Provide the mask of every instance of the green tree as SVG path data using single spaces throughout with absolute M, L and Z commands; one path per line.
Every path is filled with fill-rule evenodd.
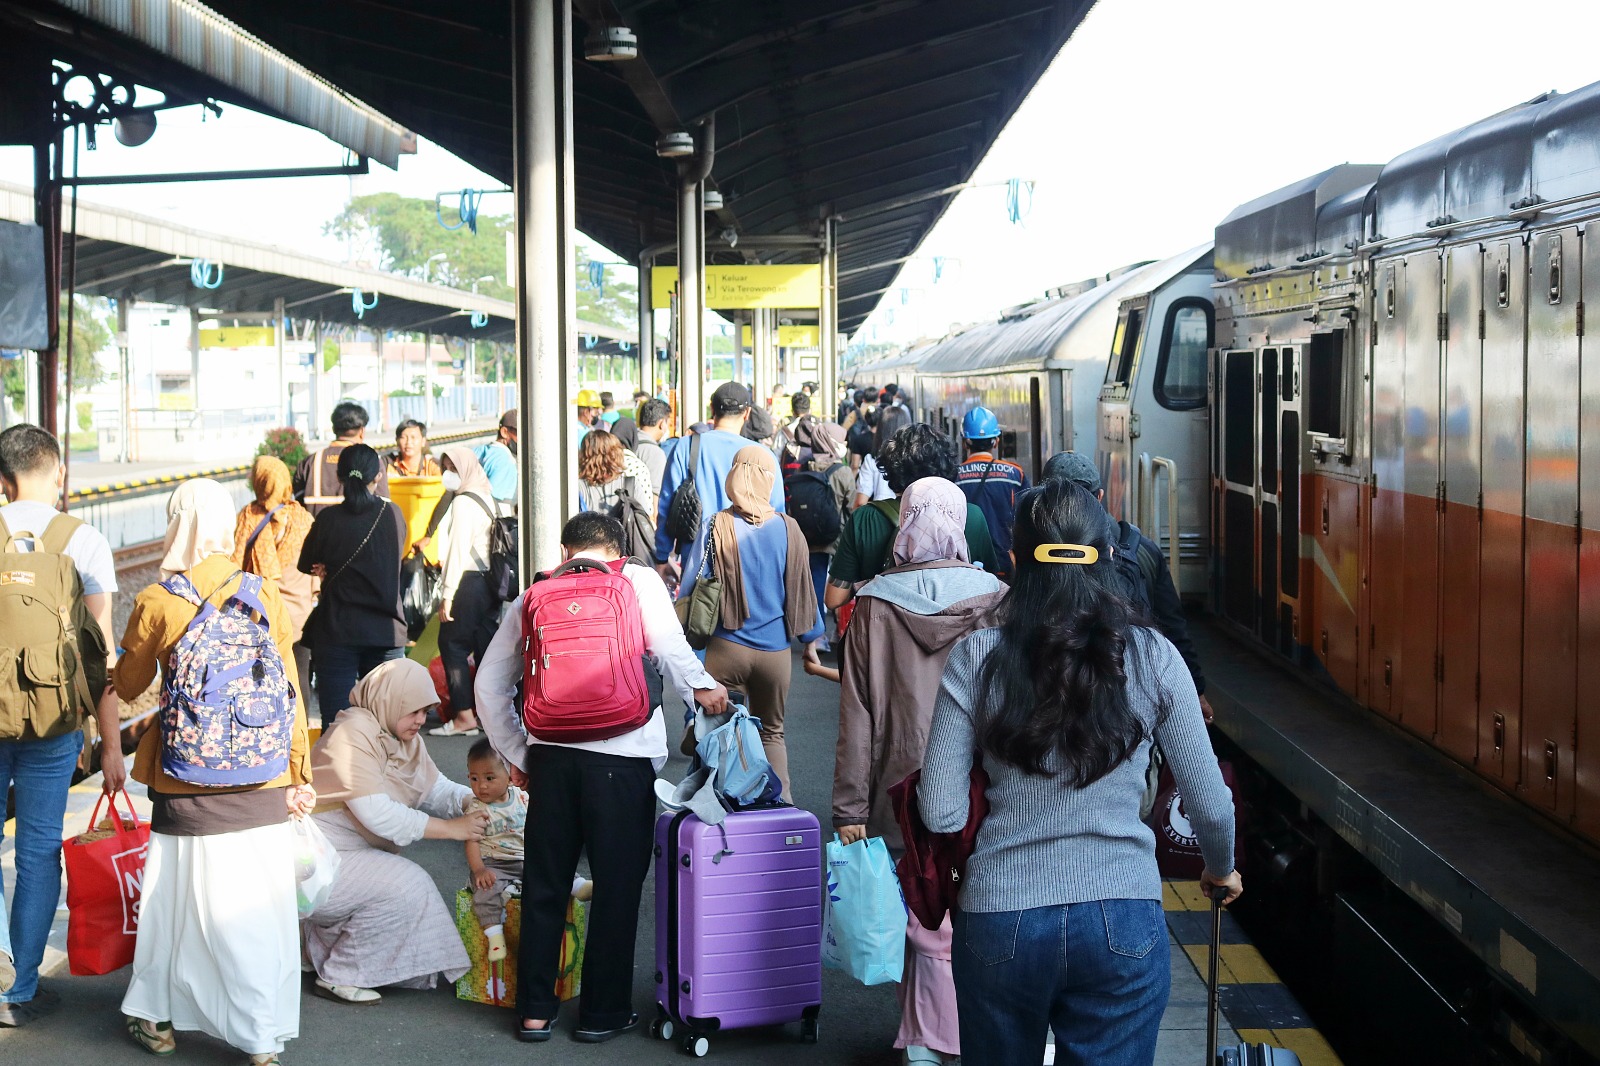
M 513 231 L 513 220 L 509 215 L 479 213 L 477 234 L 465 226 L 447 230 L 438 219 L 452 224 L 459 218 L 449 197 L 441 212 L 432 201 L 386 192 L 355 197 L 340 214 L 324 226 L 324 233 L 345 241 L 354 259 L 370 261 L 382 269 L 423 280 L 429 280 L 468 290 L 477 279 L 492 275 L 492 281 L 478 281 L 478 291 L 503 300 L 514 299 L 514 292 L 505 275 L 506 234 Z M 578 316 L 585 320 L 629 330 L 637 326 L 638 286 L 628 278 L 633 269 L 622 263 L 606 263 L 602 286 L 591 285 L 590 264 L 597 257 L 581 243 L 576 250 Z M 492 355 L 484 345 L 478 367 L 492 367 Z
M 73 389 L 92 387 L 105 379 L 106 375 L 98 359 L 99 354 L 112 345 L 114 338 L 114 324 L 109 300 L 79 294 L 76 298 L 76 310 L 73 316 Z M 6 399 L 19 406 L 25 394 L 24 361 L 20 359 L 5 360 L 0 374 Z M 67 303 L 64 292 L 60 307 L 58 335 L 64 343 L 67 333 Z

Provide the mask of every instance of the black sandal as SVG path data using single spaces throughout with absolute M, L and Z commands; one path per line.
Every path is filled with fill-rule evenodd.
M 528 1028 L 520 1020 L 516 1032 L 516 1038 L 522 1042 L 531 1043 L 548 1041 L 553 1036 L 553 1020 L 546 1022 L 542 1028 Z

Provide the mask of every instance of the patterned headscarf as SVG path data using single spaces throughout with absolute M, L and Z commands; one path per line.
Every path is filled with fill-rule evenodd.
M 900 500 L 900 520 L 892 548 L 895 565 L 901 565 L 947 560 L 970 561 L 965 530 L 968 504 L 965 494 L 952 482 L 942 477 L 928 477 L 917 480 L 907 487 Z

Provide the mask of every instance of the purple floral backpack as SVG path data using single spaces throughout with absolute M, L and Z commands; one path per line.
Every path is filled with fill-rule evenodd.
M 263 784 L 287 773 L 295 718 L 295 696 L 268 625 L 260 594 L 263 578 L 243 573 L 239 587 L 219 608 L 201 596 L 186 574 L 178 574 L 162 583 L 163 588 L 195 605 L 199 610 L 171 652 L 165 669 L 159 707 L 163 746 L 162 769 L 174 779 L 197 786 L 234 787 Z

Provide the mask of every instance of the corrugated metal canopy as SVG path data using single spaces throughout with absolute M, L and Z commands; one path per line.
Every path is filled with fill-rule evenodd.
M 18 0 L 5 4 L 5 19 L 67 50 L 62 58 L 75 54 L 92 58 L 94 65 L 107 64 L 159 91 L 190 99 L 212 97 L 245 106 L 316 130 L 344 147 L 394 168 L 401 153 L 414 150 L 414 134 L 193 0 Z
M 288 250 L 186 227 L 124 210 L 85 202 L 77 209 L 77 292 L 234 312 L 271 312 L 276 298 L 284 298 L 288 316 L 381 330 L 431 332 L 438 335 L 507 342 L 514 339 L 514 305 L 510 302 L 371 269 L 349 266 Z M 31 221 L 33 211 L 32 190 L 0 182 L 0 220 Z M 222 283 L 216 290 L 198 290 L 190 280 L 191 261 L 200 257 L 223 267 Z M 579 331 L 608 341 L 634 344 L 636 332 L 579 320 Z M 352 299 L 357 288 L 373 306 L 358 317 Z M 473 311 L 487 316 L 483 327 L 472 326 Z M 67 259 L 74 255 L 69 237 Z
M 574 62 L 578 228 L 626 257 L 673 236 L 675 169 L 653 150 L 658 133 L 716 115 L 716 164 L 711 177 L 728 205 L 716 228 L 733 224 L 745 234 L 810 234 L 826 212 L 856 217 L 839 225 L 840 270 L 887 264 L 841 280 L 841 328 L 849 333 L 869 314 L 899 268 L 890 262 L 912 253 L 949 203 L 947 195 L 881 213 L 862 213 L 864 208 L 937 191 L 968 179 L 1004 124 L 1089 9 L 1091 0 L 814 0 L 576 0 L 578 41 L 586 23 L 613 17 L 637 33 L 641 59 L 620 63 Z M 259 37 L 501 180 L 512 178 L 511 4 L 505 0 L 359 0 L 311 5 L 270 0 L 213 0 L 214 7 Z

